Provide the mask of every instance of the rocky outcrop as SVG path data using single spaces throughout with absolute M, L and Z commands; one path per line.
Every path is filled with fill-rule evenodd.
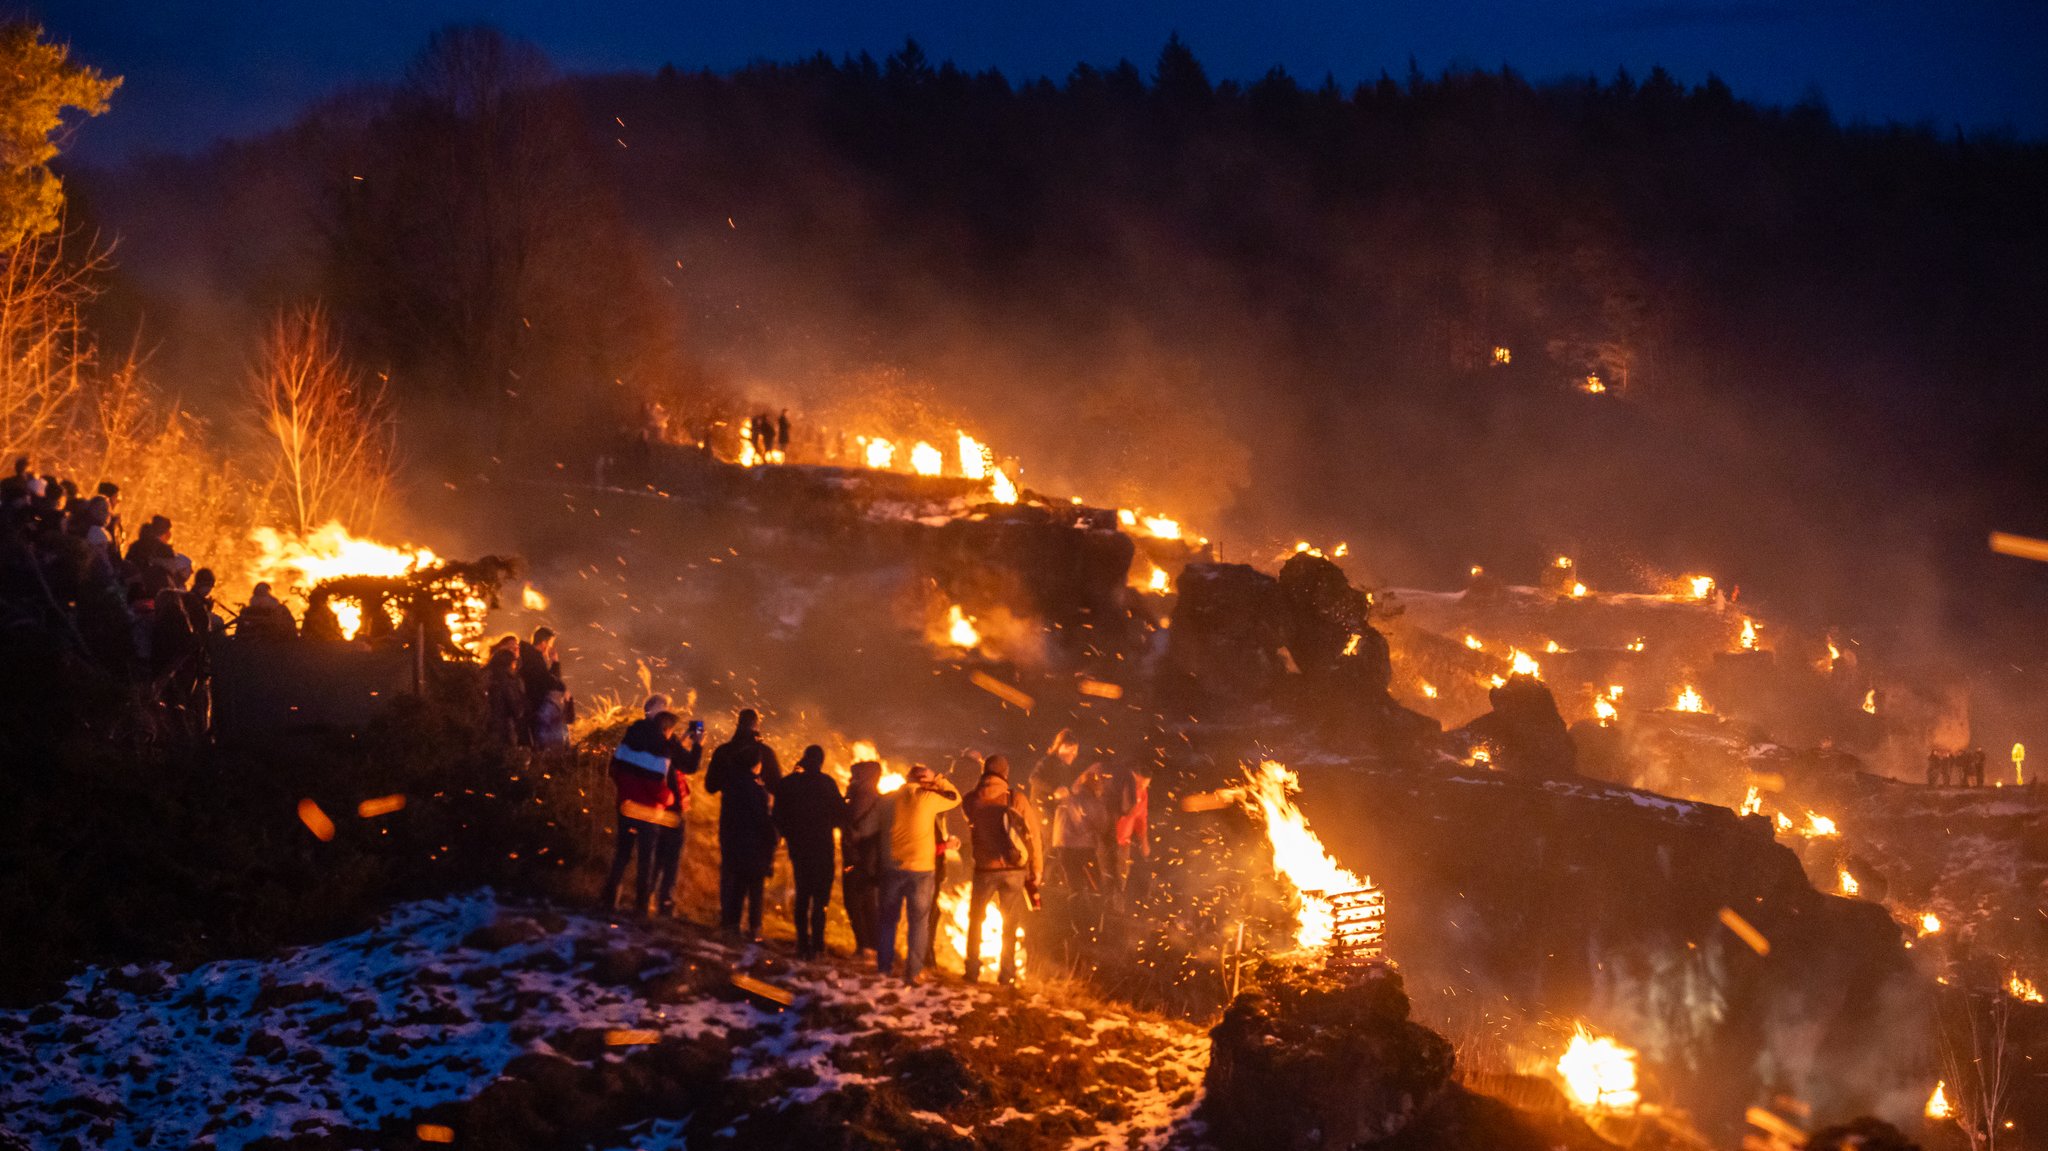
M 1268 965 L 1257 973 L 1258 988 L 1238 995 L 1211 1033 L 1212 1045 L 1200 1114 L 1210 1140 L 1226 1151 L 1298 1151 L 1383 1147 L 1425 1147 L 1441 1151 L 1535 1151 L 1539 1148 L 1586 1151 L 1610 1146 L 1574 1120 L 1552 1116 L 1539 1127 L 1513 1109 L 1472 1095 L 1453 1081 L 1454 1053 L 1449 1041 L 1409 1019 L 1410 1006 L 1399 975 L 1385 966 L 1338 972 L 1305 965 Z

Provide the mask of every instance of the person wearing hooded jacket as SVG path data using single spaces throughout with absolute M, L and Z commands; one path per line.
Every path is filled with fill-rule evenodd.
M 998 983 L 1014 985 L 1017 975 L 1016 956 L 1026 910 L 1039 887 L 1043 865 L 1035 808 L 1023 790 L 1009 785 L 1009 763 L 1003 755 L 988 756 L 976 787 L 963 803 L 970 826 L 974 870 L 971 888 L 964 975 L 970 983 L 979 979 L 983 927 L 989 903 L 996 903 L 1002 934 L 998 959 Z
M 758 714 L 751 708 L 739 712 L 733 737 L 714 751 L 705 775 L 706 792 L 722 795 L 719 824 L 720 848 L 720 925 L 728 932 L 739 933 L 744 912 L 747 939 L 760 940 L 766 879 L 771 872 L 778 835 L 772 816 L 772 788 L 782 775 L 777 757 L 758 734 Z
M 669 809 L 673 796 L 675 763 L 688 761 L 694 771 L 692 752 L 673 736 L 679 719 L 673 712 L 663 711 L 630 724 L 614 751 L 610 771 L 620 801 L 614 858 L 600 898 L 600 907 L 612 910 L 629 859 L 635 862 L 635 895 L 631 913 L 644 917 L 654 885 L 658 837 L 666 820 L 679 817 Z
M 868 759 L 851 765 L 843 826 L 841 898 L 856 941 L 856 952 L 871 955 L 876 951 L 879 913 L 879 885 L 883 852 L 881 832 L 862 832 L 870 826 L 869 815 L 884 800 L 878 786 L 882 776 L 882 763 Z
M 835 859 L 835 833 L 844 821 L 846 806 L 836 781 L 824 772 L 825 756 L 821 746 L 807 746 L 792 773 L 777 781 L 773 788 L 775 825 L 787 846 L 795 884 L 793 915 L 798 957 L 809 958 L 824 954 L 826 913 L 832 891 Z

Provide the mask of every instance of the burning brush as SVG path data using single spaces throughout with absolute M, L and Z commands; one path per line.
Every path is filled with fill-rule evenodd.
M 1323 951 L 1338 959 L 1379 957 L 1385 898 L 1368 877 L 1362 878 L 1339 865 L 1325 849 L 1290 796 L 1299 791 L 1298 776 L 1277 761 L 1265 760 L 1251 773 L 1239 799 L 1260 822 L 1272 850 L 1274 871 L 1297 895 L 1295 944 L 1302 951 Z

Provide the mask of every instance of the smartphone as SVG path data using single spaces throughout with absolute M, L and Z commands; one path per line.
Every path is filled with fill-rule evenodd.
M 705 730 L 705 724 L 703 720 L 699 719 L 695 719 L 690 722 L 688 729 L 691 735 L 702 735 Z

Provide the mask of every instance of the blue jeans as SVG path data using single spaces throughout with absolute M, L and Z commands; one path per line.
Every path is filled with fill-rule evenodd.
M 879 973 L 890 975 L 895 963 L 897 925 L 907 911 L 908 931 L 904 978 L 914 980 L 922 971 L 934 889 L 934 873 L 930 871 L 906 871 L 886 869 L 881 876 L 879 928 L 877 942 L 877 962 Z

